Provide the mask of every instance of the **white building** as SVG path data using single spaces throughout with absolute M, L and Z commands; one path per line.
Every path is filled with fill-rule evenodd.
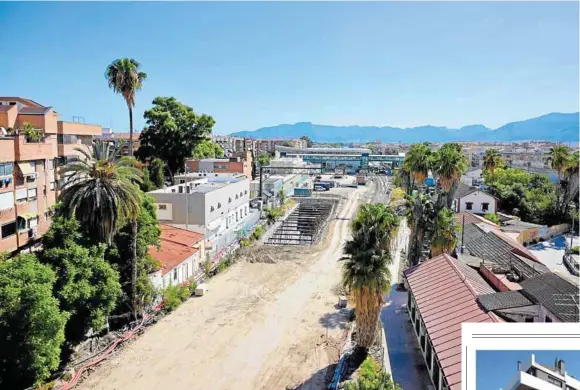
M 214 256 L 221 250 L 233 243 L 259 220 L 259 212 L 250 208 L 249 203 L 250 198 L 249 185 L 249 179 L 242 177 L 208 177 L 149 192 L 148 194 L 154 198 L 157 209 L 158 220 L 163 223 L 199 233 L 205 235 L 205 247 L 210 257 Z
M 556 367 L 551 368 L 546 365 L 536 362 L 534 353 L 532 355 L 524 367 L 518 361 L 517 370 L 507 386 L 500 390 L 559 390 L 563 389 L 570 390 L 580 390 L 580 381 L 567 373 L 565 369 L 565 362 L 559 359 Z
M 497 213 L 498 204 L 497 206 L 498 199 L 493 196 L 477 188 L 466 185 L 460 182 L 454 197 L 452 208 L 457 213 L 467 211 L 477 214 Z

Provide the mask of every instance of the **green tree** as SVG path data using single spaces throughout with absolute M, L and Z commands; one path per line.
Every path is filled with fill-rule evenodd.
M 409 151 L 405 156 L 405 160 L 403 165 L 406 171 L 410 173 L 415 182 L 419 184 L 423 184 L 428 175 L 431 163 L 431 151 L 428 143 L 424 143 L 420 144 L 418 143 L 412 145 Z
M 434 257 L 444 253 L 449 254 L 455 249 L 459 242 L 459 233 L 460 229 L 456 221 L 455 213 L 451 209 L 443 208 L 438 213 L 433 224 L 431 235 L 431 257 Z
M 295 145 L 290 141 L 283 141 L 281 145 L 287 147 L 292 147 Z
M 89 329 L 99 331 L 107 325 L 107 318 L 115 307 L 121 294 L 119 275 L 104 258 L 105 250 L 105 245 L 84 247 L 79 222 L 75 219 L 67 219 L 63 217 L 57 217 L 53 221 L 49 229 L 43 238 L 43 251 L 41 255 L 42 262 L 51 266 L 56 274 L 56 282 L 54 288 L 54 295 L 59 300 L 60 308 L 71 315 L 66 327 L 67 341 L 80 341 Z
M 369 357 L 367 357 L 361 365 L 358 378 L 354 381 L 348 382 L 344 385 L 344 390 L 402 390 L 400 386 L 393 381 L 390 374 L 383 371 L 380 366 Z
M 193 158 L 198 159 L 212 158 L 216 158 L 224 156 L 224 151 L 222 147 L 218 144 L 210 140 L 212 139 L 203 139 L 195 148 L 193 154 Z
M 503 167 L 504 163 L 499 150 L 492 148 L 486 150 L 483 159 L 483 167 L 485 171 L 489 173 L 492 178 L 493 178 L 495 170 L 499 168 Z
M 259 166 L 265 166 L 269 165 L 271 160 L 271 156 L 269 154 L 265 153 L 259 155 L 257 161 Z
M 67 217 L 76 217 L 83 227 L 94 240 L 111 244 L 113 238 L 119 227 L 126 221 L 130 222 L 133 239 L 128 243 L 129 252 L 125 258 L 132 271 L 131 284 L 132 288 L 131 295 L 132 303 L 135 308 L 137 270 L 136 263 L 137 254 L 136 250 L 137 223 L 136 219 L 140 213 L 142 193 L 136 183 L 142 183 L 141 171 L 134 166 L 134 160 L 126 157 L 119 157 L 121 145 L 114 147 L 107 142 L 93 142 L 91 153 L 80 148 L 76 148 L 85 158 L 68 164 L 61 169 L 60 174 L 67 178 L 60 196 L 61 214 Z
M 132 307 L 134 310 L 139 311 L 152 302 L 156 294 L 148 276 L 149 274 L 158 270 L 161 265 L 148 254 L 149 246 L 159 246 L 160 228 L 157 220 L 156 209 L 153 197 L 144 194 L 140 199 L 141 205 L 137 220 L 135 275 L 133 275 L 133 270 L 125 260 L 131 254 L 130 249 L 130 243 L 133 239 L 131 222 L 128 222 L 119 229 L 118 233 L 114 236 L 113 243 L 107 255 L 107 259 L 118 267 L 121 275 L 122 285 L 125 296 L 129 299 L 132 295 L 132 281 L 134 276 L 136 281 L 135 288 L 135 300 L 129 300 L 128 304 L 136 303 Z
M 152 181 L 151 178 L 151 174 L 148 168 L 142 168 L 142 183 L 140 184 L 140 188 L 143 192 L 147 192 L 152 191 L 156 189 L 156 187 Z
M 467 170 L 468 165 L 468 161 L 462 150 L 462 146 L 456 143 L 446 143 L 435 153 L 433 153 L 430 164 L 434 172 L 438 176 L 442 189 L 442 193 L 443 205 L 449 209 L 452 205 L 453 199 L 462 174 Z
M 280 200 L 280 205 L 282 205 L 286 203 L 287 198 L 286 194 L 283 189 L 280 189 L 278 193 Z
M 149 165 L 150 177 L 152 182 L 157 189 L 164 187 L 165 183 L 165 163 L 159 158 L 154 158 L 150 161 Z
M 129 145 L 129 155 L 133 157 L 133 109 L 135 105 L 135 93 L 142 88 L 143 81 L 147 79 L 147 74 L 139 70 L 140 64 L 136 60 L 128 58 L 121 58 L 114 61 L 107 67 L 106 76 L 109 87 L 116 93 L 122 95 L 128 107 L 129 113 L 129 126 L 130 130 Z
M 307 148 L 311 148 L 313 146 L 313 142 L 311 138 L 305 135 L 301 137 L 300 138 L 300 139 L 305 140 L 307 145 Z
M 549 149 L 551 150 L 548 153 L 547 161 L 552 169 L 556 170 L 558 174 L 558 180 L 560 180 L 562 173 L 565 169 L 568 163 L 569 157 L 570 159 L 571 150 L 569 147 L 562 145 L 558 145 Z
M 0 388 L 5 389 L 21 389 L 48 378 L 53 370 L 58 368 L 60 361 L 61 347 L 65 339 L 64 330 L 69 314 L 60 311 L 58 301 L 52 294 L 55 276 L 50 267 L 40 263 L 34 254 L 21 254 L 13 258 L 0 261 Z
M 559 184 L 564 187 L 563 189 L 563 206 L 564 215 L 568 215 L 570 203 L 574 200 L 578 203 L 579 185 L 580 154 L 580 151 L 576 151 L 567 158 L 565 166 L 563 170 L 564 176 L 564 180 Z
M 154 107 L 144 112 L 146 126 L 140 136 L 140 146 L 135 155 L 143 162 L 156 157 L 164 161 L 172 182 L 175 174 L 184 169 L 186 159 L 191 158 L 197 145 L 205 139 L 211 132 L 215 122 L 212 117 L 204 114 L 200 115 L 196 114 L 191 107 L 183 104 L 173 97 L 156 97 L 152 103 Z
M 357 344 L 366 349 L 370 348 L 374 341 L 379 323 L 378 318 L 383 300 L 383 295 L 390 287 L 390 273 L 388 267 L 391 263 L 391 244 L 399 225 L 399 219 L 393 209 L 383 204 L 362 204 L 351 226 L 352 238 L 346 242 L 344 247 L 343 284 L 353 296 L 356 309 L 357 337 Z

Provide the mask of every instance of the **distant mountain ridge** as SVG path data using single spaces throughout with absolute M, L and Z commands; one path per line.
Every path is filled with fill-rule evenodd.
M 381 141 L 388 143 L 402 142 L 407 143 L 424 141 L 435 142 L 466 141 L 515 141 L 538 140 L 565 142 L 580 141 L 579 112 L 575 113 L 551 113 L 539 117 L 521 121 L 509 123 L 496 129 L 491 129 L 481 125 L 470 125 L 455 129 L 428 125 L 409 128 L 366 126 L 342 126 L 320 125 L 307 122 L 301 122 L 293 124 L 285 124 L 269 127 L 265 127 L 252 131 L 240 131 L 230 134 L 236 136 L 258 138 L 297 138 L 306 135 L 316 142 L 337 142 L 344 143 Z

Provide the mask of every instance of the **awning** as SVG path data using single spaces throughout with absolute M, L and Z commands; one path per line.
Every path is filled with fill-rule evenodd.
M 31 175 L 35 173 L 34 169 L 31 164 L 30 162 L 17 162 L 17 164 L 20 170 L 24 176 L 26 176 Z
M 24 218 L 25 219 L 29 219 L 37 217 L 39 215 L 36 213 L 24 213 L 17 216 Z

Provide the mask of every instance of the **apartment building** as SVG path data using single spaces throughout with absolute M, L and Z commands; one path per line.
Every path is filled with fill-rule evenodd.
M 537 362 L 533 353 L 524 366 L 521 361 L 517 361 L 517 368 L 516 372 L 508 384 L 503 390 L 580 390 L 580 381 L 566 372 L 564 360 L 558 360 L 555 367 L 551 367 Z
M 274 138 L 269 139 L 263 139 L 257 140 L 257 148 L 259 153 L 274 153 L 276 150 L 276 146 L 287 146 L 300 149 L 307 148 L 307 141 L 300 139 L 292 139 Z
M 154 199 L 158 212 L 158 220 L 165 224 L 200 233 L 205 236 L 205 245 L 206 253 L 210 259 L 219 254 L 220 251 L 232 244 L 252 228 L 259 219 L 259 212 L 250 208 L 249 179 L 242 177 L 208 177 L 149 192 Z
M 236 153 L 233 157 L 227 158 L 195 159 L 185 161 L 186 173 L 219 173 L 241 174 L 248 178 L 252 178 L 252 163 L 253 159 L 250 151 L 242 153 Z
M 230 156 L 235 153 L 244 153 L 250 151 L 257 152 L 257 143 L 256 139 L 231 136 L 212 135 L 212 141 L 216 143 L 222 147 L 226 156 Z
M 58 182 L 57 167 L 79 157 L 79 153 L 74 148 L 90 145 L 93 136 L 101 134 L 101 126 L 60 120 L 60 115 L 51 107 L 42 105 L 32 100 L 18 97 L 0 97 L 0 252 L 13 252 L 31 245 L 38 241 L 50 226 L 51 209 L 57 200 Z M 30 124 L 34 130 L 30 133 L 22 130 L 26 124 Z

